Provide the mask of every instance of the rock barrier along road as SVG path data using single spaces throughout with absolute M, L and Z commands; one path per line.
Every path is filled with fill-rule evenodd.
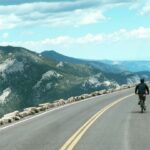
M 140 107 L 137 105 L 138 101 L 138 97 L 134 93 L 134 89 L 128 89 L 91 98 L 75 103 L 71 104 L 67 106 L 54 109 L 47 112 L 31 118 L 30 117 L 20 121 L 0 127 L 0 149 L 5 150 L 73 150 L 122 150 L 150 150 L 150 110 L 149 106 L 150 102 L 150 97 L 147 95 L 147 109 L 146 113 L 140 113 Z

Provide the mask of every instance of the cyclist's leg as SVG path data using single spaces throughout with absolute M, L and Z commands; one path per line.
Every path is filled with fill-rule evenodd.
M 142 96 L 141 98 L 140 105 L 141 109 L 141 113 L 143 113 L 145 109 L 144 104 L 144 100 Z
M 145 111 L 146 109 L 146 104 L 145 106 L 146 96 L 143 96 L 144 109 Z
M 138 105 L 142 104 L 141 103 L 142 97 L 143 96 L 139 95 L 139 100 Z

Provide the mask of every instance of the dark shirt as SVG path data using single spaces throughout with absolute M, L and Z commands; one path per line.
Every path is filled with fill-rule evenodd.
M 149 94 L 149 88 L 146 83 L 141 83 L 137 85 L 135 89 L 135 93 L 138 94 Z

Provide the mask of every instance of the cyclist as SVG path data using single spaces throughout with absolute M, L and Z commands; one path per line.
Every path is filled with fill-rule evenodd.
M 146 95 L 147 94 L 149 94 L 149 89 L 148 85 L 144 82 L 144 78 L 140 79 L 140 81 L 141 83 L 138 84 L 135 89 L 135 94 L 138 94 L 139 96 L 139 100 L 138 104 L 139 106 L 142 99 L 144 102 L 145 105 Z M 146 111 L 146 106 L 145 109 Z

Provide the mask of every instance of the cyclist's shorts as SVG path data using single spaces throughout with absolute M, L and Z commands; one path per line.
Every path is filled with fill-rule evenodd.
M 144 100 L 146 100 L 146 96 L 144 95 L 139 95 L 139 99 L 142 100 L 146 101 Z

